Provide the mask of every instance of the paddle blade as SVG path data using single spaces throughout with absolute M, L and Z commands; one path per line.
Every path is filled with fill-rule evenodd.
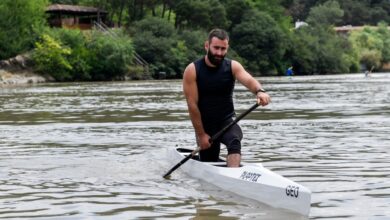
M 163 174 L 163 178 L 168 179 L 169 179 L 171 173 L 174 171 L 187 161 L 194 155 L 198 152 L 198 150 L 194 150 L 191 154 L 188 155 L 172 168 L 164 175 Z

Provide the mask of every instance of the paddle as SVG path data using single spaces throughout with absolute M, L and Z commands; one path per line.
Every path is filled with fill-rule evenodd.
M 216 140 L 223 134 L 232 126 L 235 124 L 248 114 L 258 107 L 259 105 L 260 104 L 256 103 L 249 109 L 244 112 L 240 115 L 234 120 L 210 138 L 210 143 L 211 143 Z M 200 151 L 200 148 L 198 146 L 196 149 L 191 152 L 191 154 L 190 154 L 183 159 L 177 164 L 173 167 L 162 177 L 167 178 L 168 178 L 173 171 L 174 171 L 191 158 L 195 155 Z

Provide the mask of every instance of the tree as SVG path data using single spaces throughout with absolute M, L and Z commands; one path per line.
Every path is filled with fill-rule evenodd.
M 347 52 L 348 51 L 349 43 L 338 37 L 330 26 L 320 25 L 315 26 L 308 26 L 299 28 L 294 31 L 292 40 L 293 50 L 291 54 L 291 59 L 295 72 L 299 74 L 318 74 L 341 73 L 349 72 L 352 69 L 355 62 L 353 60 Z
M 175 57 L 178 56 L 182 56 L 186 48 L 183 42 L 178 42 L 177 34 L 172 23 L 170 23 L 164 19 L 157 17 L 149 17 L 135 23 L 134 28 L 131 32 L 133 35 L 133 40 L 135 49 L 145 60 L 151 64 L 151 70 L 155 76 L 160 72 L 166 72 L 169 78 L 176 77 L 182 70 L 183 66 L 176 66 L 177 62 L 182 63 L 181 57 Z
M 185 45 L 188 49 L 186 56 L 186 59 L 187 63 L 199 58 L 205 54 L 204 44 L 207 38 L 207 33 L 203 31 L 197 31 L 185 30 L 179 33 L 179 39 L 183 41 L 184 41 Z M 183 71 L 184 69 L 180 70 Z
M 93 70 L 92 77 L 93 80 L 107 80 L 122 79 L 127 71 L 129 66 L 132 65 L 134 51 L 133 42 L 129 37 L 124 35 L 120 35 L 116 37 L 112 37 L 108 36 L 103 33 L 96 33 L 96 32 L 92 35 L 92 39 L 89 41 L 87 46 L 90 52 L 91 56 L 91 69 Z
M 226 29 L 230 32 L 234 26 L 235 25 L 241 23 L 244 15 L 249 11 L 250 7 L 250 4 L 249 6 L 248 2 L 241 0 L 225 0 L 224 7 L 225 5 L 226 14 L 228 21 L 229 25 L 230 26 Z
M 70 73 L 72 69 L 72 67 L 67 58 L 71 54 L 72 50 L 68 47 L 64 46 L 58 41 L 52 38 L 51 36 L 44 34 L 39 42 L 36 42 L 36 47 L 33 53 L 33 58 L 35 62 L 35 67 L 36 71 L 45 74 L 49 74 L 55 78 L 56 80 L 61 81 L 69 80 L 72 78 Z
M 327 0 L 293 0 L 288 2 L 285 0 L 284 1 L 282 0 L 282 4 L 287 6 L 288 10 L 288 14 L 293 18 L 294 21 L 302 20 L 300 21 L 306 20 L 307 17 L 311 8 L 317 4 L 319 4 L 324 2 Z
M 366 27 L 361 31 L 356 31 L 351 33 L 348 39 L 352 45 L 355 53 L 361 64 L 365 65 L 369 70 L 372 67 L 379 68 L 382 64 L 390 61 L 390 32 L 387 28 L 387 24 L 381 23 L 378 29 Z
M 388 25 L 385 23 L 379 23 L 378 26 L 378 30 L 377 30 L 383 42 L 382 57 L 382 63 L 385 63 L 390 62 L 390 30 L 388 29 Z
M 331 0 L 332 1 L 328 1 L 323 4 L 311 8 L 309 15 L 306 21 L 311 25 L 315 25 L 319 24 L 324 25 L 332 25 L 336 24 L 340 22 L 344 14 L 344 12 L 340 7 L 339 3 L 337 1 Z
M 271 16 L 284 31 L 288 31 L 290 29 L 291 25 L 291 21 L 290 17 L 285 15 L 285 10 L 281 5 L 281 0 L 260 0 L 262 1 L 254 0 L 246 0 L 252 7 L 253 8 L 259 11 L 265 12 Z
M 33 44 L 37 38 L 39 30 L 45 25 L 45 13 L 44 11 L 47 4 L 46 0 L 27 1 L 23 0 L 0 0 L 0 59 L 5 59 L 27 51 L 33 47 Z
M 285 35 L 274 19 L 265 12 L 261 12 L 254 10 L 252 10 L 244 15 L 242 22 L 234 27 L 231 34 L 232 41 L 231 46 L 239 55 L 247 61 L 246 64 L 249 70 L 256 72 L 257 75 L 261 74 L 269 74 L 276 71 L 281 72 L 282 70 L 276 65 L 283 55 L 285 51 Z
M 226 11 L 224 6 L 217 0 L 195 0 L 191 1 L 185 0 L 178 0 L 175 4 L 174 11 L 176 14 L 175 26 L 177 29 L 186 28 L 197 29 L 201 29 L 208 30 L 214 27 L 224 28 L 228 28 L 228 21 L 226 17 Z

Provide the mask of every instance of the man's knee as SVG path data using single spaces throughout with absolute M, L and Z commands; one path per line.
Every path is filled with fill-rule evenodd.
M 229 154 L 241 154 L 241 143 L 240 139 L 236 138 L 234 139 L 229 143 L 227 147 L 228 153 Z

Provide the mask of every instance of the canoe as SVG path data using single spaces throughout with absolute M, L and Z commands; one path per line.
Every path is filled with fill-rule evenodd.
M 241 166 L 236 168 L 230 168 L 226 166 L 226 161 L 222 158 L 217 162 L 200 162 L 197 155 L 195 156 L 180 167 L 181 170 L 193 177 L 210 183 L 224 190 L 232 192 L 241 196 L 255 200 L 273 207 L 283 209 L 306 216 L 309 215 L 311 203 L 311 191 L 307 188 L 299 184 L 265 168 L 259 163 L 241 163 Z M 177 163 L 192 152 L 192 149 L 180 148 L 172 148 L 169 152 L 170 162 Z

